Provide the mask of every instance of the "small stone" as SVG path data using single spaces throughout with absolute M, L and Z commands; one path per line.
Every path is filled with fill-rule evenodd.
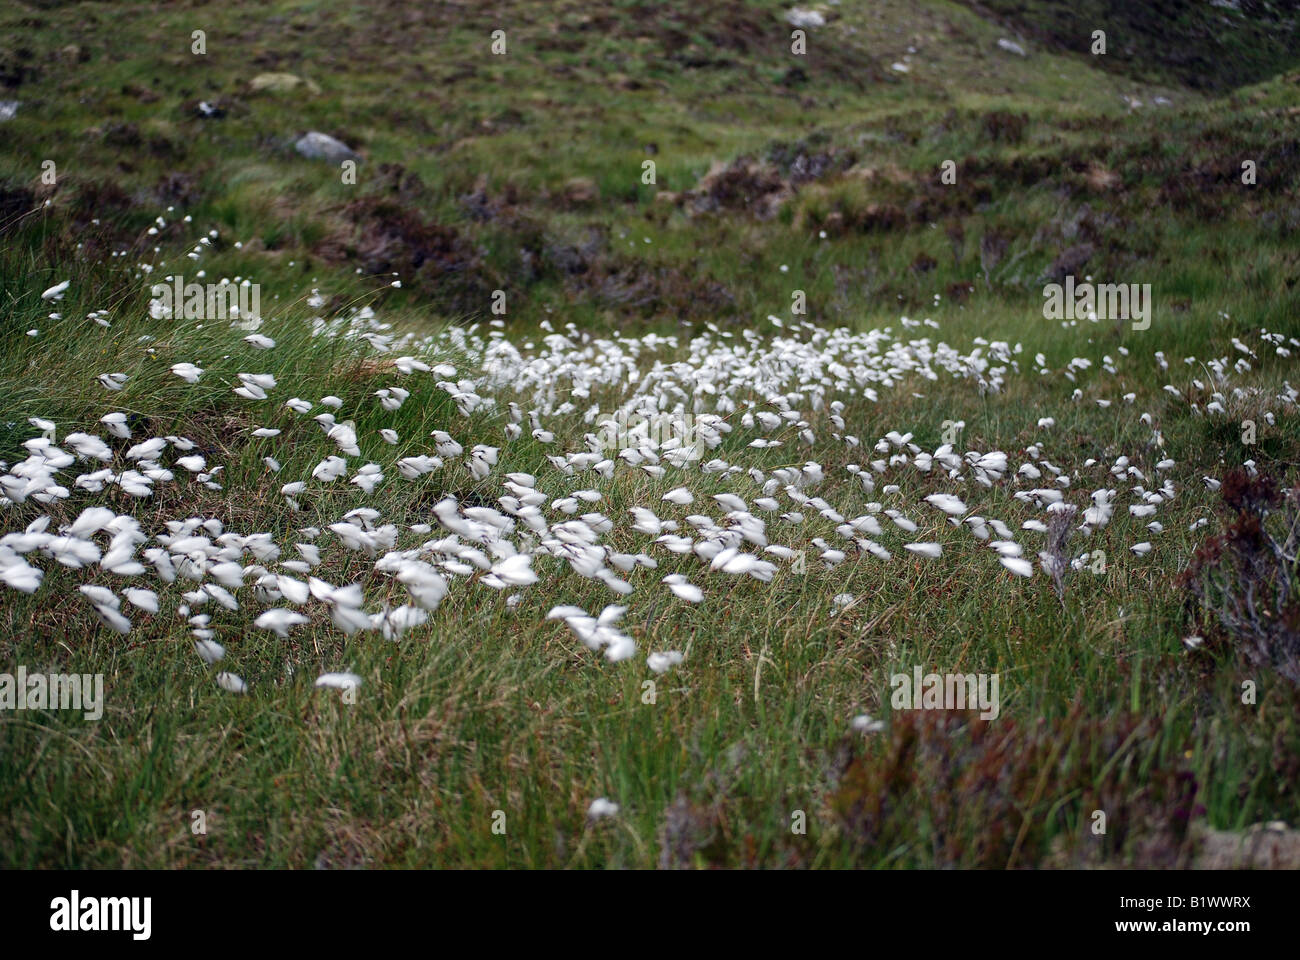
M 275 93 L 292 92 L 302 89 L 313 95 L 321 93 L 319 86 L 312 81 L 287 72 L 272 72 L 257 75 L 249 81 L 249 89 L 253 92 L 271 92 Z
M 359 156 L 345 144 L 333 137 L 316 131 L 309 131 L 295 143 L 295 148 L 299 154 L 309 159 L 321 159 L 334 163 L 340 163 L 346 160 L 358 160 Z
M 798 28 L 813 28 L 825 26 L 826 22 L 825 16 L 819 11 L 805 8 L 795 7 L 786 12 L 785 18 L 788 23 Z

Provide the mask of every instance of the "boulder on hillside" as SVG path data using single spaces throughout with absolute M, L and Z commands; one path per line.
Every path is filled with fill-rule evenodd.
M 272 72 L 257 75 L 249 81 L 249 88 L 251 92 L 263 92 L 282 93 L 303 90 L 313 95 L 321 93 L 319 86 L 312 81 L 287 72 Z
M 360 157 L 344 143 L 333 137 L 317 131 L 310 131 L 295 142 L 295 149 L 301 155 L 309 159 L 319 159 L 334 163 L 340 163 L 346 160 L 360 161 Z

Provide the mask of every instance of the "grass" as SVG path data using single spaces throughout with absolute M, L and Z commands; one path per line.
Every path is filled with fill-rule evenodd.
M 582 487 L 601 491 L 613 549 L 656 557 L 625 599 L 541 556 L 538 585 L 506 592 L 459 580 L 427 622 L 396 642 L 336 631 L 321 611 L 284 639 L 251 625 L 261 607 L 244 588 L 239 612 L 204 606 L 229 654 L 215 669 L 198 659 L 175 590 L 125 638 L 100 625 L 75 587 L 127 580 L 52 564 L 34 597 L 6 590 L 0 616 L 0 668 L 105 674 L 107 711 L 96 723 L 69 712 L 0 713 L 0 862 L 17 867 L 1033 867 L 1195 864 L 1198 832 L 1296 818 L 1297 691 L 1279 675 L 1244 665 L 1221 635 L 1189 654 L 1182 639 L 1198 627 L 1174 578 L 1229 517 L 1203 482 L 1247 461 L 1293 485 L 1300 444 L 1296 406 L 1278 399 L 1296 372 L 1258 338 L 1261 328 L 1296 337 L 1295 64 L 1264 50 L 1245 74 L 1191 86 L 1177 64 L 1144 74 L 1047 46 L 1023 60 L 995 49 L 1005 29 L 958 4 L 843 3 L 796 65 L 778 4 L 509 4 L 501 9 L 270 2 L 186 8 L 91 3 L 0 15 L 0 74 L 22 104 L 0 148 L 0 461 L 17 462 L 39 416 L 66 434 L 127 411 L 137 436 L 182 434 L 221 472 L 214 491 L 182 472 L 146 501 L 114 493 L 0 507 L 6 533 L 49 514 L 53 528 L 100 501 L 160 532 L 164 520 L 217 517 L 231 532 L 272 532 L 288 558 L 306 526 L 325 527 L 364 504 L 399 526 L 401 550 L 422 544 L 443 496 L 493 505 L 505 472 L 534 472 L 549 501 Z M 400 376 L 360 338 L 311 336 L 315 316 L 349 323 L 368 306 L 412 354 L 484 383 L 482 351 L 495 328 L 534 358 L 570 322 L 592 363 L 635 351 L 638 370 L 685 361 L 790 314 L 792 290 L 804 290 L 816 326 L 948 344 L 966 356 L 1016 344 L 1000 391 L 948 374 L 842 393 L 844 430 L 800 400 L 818 442 L 751 450 L 754 431 L 739 426 L 713 455 L 766 472 L 816 459 L 829 479 L 812 491 L 852 518 L 873 499 L 847 471 L 890 429 L 933 451 L 948 421 L 965 421 L 957 449 L 1008 452 L 1014 472 L 1031 444 L 1073 477 L 1071 501 L 1118 482 L 1106 472 L 1124 454 L 1150 478 L 1164 456 L 1177 489 L 1155 538 L 1125 509 L 1071 551 L 1105 551 L 1105 573 L 1071 572 L 1060 600 L 1043 573 L 1021 581 L 919 499 L 952 486 L 907 467 L 888 475 L 918 533 L 879 536 L 895 558 L 779 569 L 771 584 L 712 574 L 626 530 L 627 507 L 647 504 L 665 518 L 712 512 L 711 494 L 759 495 L 746 476 L 680 471 L 560 477 L 545 456 L 582 449 L 590 423 L 547 413 L 555 444 L 502 440 L 509 402 L 542 403 L 520 382 L 491 388 L 496 405 L 463 417 L 433 375 Z M 1041 317 L 1043 278 L 1080 245 L 1095 279 L 1153 283 L 1157 313 L 1148 332 L 1111 322 L 1063 327 Z M 256 351 L 225 323 L 149 319 L 149 282 L 198 271 L 260 282 L 271 351 Z M 312 485 L 294 514 L 277 492 L 336 448 L 284 399 L 329 395 L 356 424 L 363 457 L 388 475 L 372 497 L 343 482 Z M 1000 719 L 891 711 L 889 677 L 928 670 L 1001 674 Z M 615 601 L 641 651 L 683 650 L 684 664 L 657 678 L 640 661 L 608 664 L 545 613 L 559 603 L 596 611 Z M 410 483 L 397 477 L 397 458 L 425 452 L 431 430 L 502 448 L 491 477 L 477 481 L 460 461 Z M 364 585 L 368 608 L 405 602 L 405 590 L 325 533 L 319 578 Z M 292 138 L 307 128 L 333 133 L 363 154 L 357 185 L 292 153 Z M 715 162 L 741 172 L 746 157 L 790 196 L 765 220 L 751 180 L 730 194 L 700 186 Z M 1035 516 L 1009 482 L 958 490 L 973 509 L 1013 527 Z M 837 542 L 834 524 L 808 509 L 801 527 L 768 520 L 773 543 Z M 310 77 L 322 93 L 253 94 L 247 81 L 272 69 Z M 323 670 L 352 670 L 364 679 L 353 704 L 311 684 Z M 241 401 L 230 389 L 241 371 L 275 375 L 270 401 Z M 1210 359 L 1230 370 L 1228 414 L 1206 413 Z M 706 590 L 702 605 L 678 602 L 656 581 L 678 571 Z M 413 391 L 400 410 L 383 411 L 372 393 L 396 383 Z M 616 407 L 622 391 L 600 382 L 574 405 Z M 217 668 L 238 672 L 251 690 L 235 697 L 213 683 Z M 904 540 L 941 541 L 940 561 L 908 555 Z M 586 809 L 600 795 L 620 804 L 618 816 L 593 822 Z M 659 497 L 685 483 L 695 506 L 670 509 Z M 205 368 L 196 386 L 170 375 L 178 361 Z M 851 730 L 861 713 L 887 721 L 879 734 Z M 41 290 L 70 278 L 64 302 L 42 303 Z M 1235 336 L 1260 355 L 1236 373 Z M 496 27 L 509 34 L 507 57 L 485 50 Z M 509 310 L 494 329 L 490 298 L 501 288 Z M 99 386 L 104 371 L 130 375 L 120 393 Z M 1241 445 L 1241 420 L 1260 423 L 1258 445 Z M 1075 356 L 1093 361 L 1070 383 L 1060 373 Z M 54 188 L 39 182 L 42 159 L 62 171 Z M 1240 183 L 1241 160 L 1257 160 L 1258 183 Z M 826 168 L 797 183 L 796 158 Z M 207 55 L 188 52 L 197 28 L 207 31 Z M 938 180 L 945 159 L 957 162 L 957 184 Z M 274 441 L 250 438 L 254 426 L 283 429 Z M 199 99 L 219 106 L 221 119 L 199 118 Z M 746 380 L 735 398 L 767 402 Z

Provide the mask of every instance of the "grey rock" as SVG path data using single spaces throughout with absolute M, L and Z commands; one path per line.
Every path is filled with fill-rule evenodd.
M 346 160 L 360 160 L 359 156 L 342 142 L 328 135 L 315 131 L 309 131 L 295 143 L 295 148 L 299 154 L 309 159 L 319 159 L 334 163 L 340 163 Z
M 290 73 L 263 73 L 253 77 L 248 86 L 252 92 L 271 92 L 275 93 L 292 92 L 304 90 L 313 95 L 321 93 L 320 87 L 312 81 Z
M 816 28 L 825 26 L 826 20 L 823 14 L 816 10 L 796 7 L 786 12 L 785 18 L 788 23 L 798 28 Z
M 998 48 L 1010 53 L 1023 57 L 1027 56 L 1025 49 L 1019 44 L 1011 40 L 1004 38 L 1000 38 L 997 42 Z
M 9 100 L 7 101 L 0 101 L 0 122 L 11 120 L 16 116 L 20 102 L 16 100 Z

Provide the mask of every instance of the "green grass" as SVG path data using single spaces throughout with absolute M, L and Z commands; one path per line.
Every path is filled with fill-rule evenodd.
M 427 623 L 399 641 L 343 635 L 319 614 L 285 640 L 252 627 L 260 606 L 243 590 L 238 613 L 205 606 L 228 656 L 218 669 L 196 658 L 169 589 L 156 617 L 135 612 L 128 638 L 98 625 L 76 587 L 123 579 L 48 563 L 33 598 L 6 590 L 0 603 L 0 669 L 105 673 L 108 709 L 96 723 L 67 712 L 0 713 L 0 861 L 15 867 L 1188 866 L 1198 830 L 1297 820 L 1295 687 L 1270 671 L 1246 666 L 1221 636 L 1192 656 L 1181 639 L 1196 628 L 1175 577 L 1220 526 L 1219 498 L 1201 483 L 1252 457 L 1261 470 L 1295 484 L 1300 442 L 1296 408 L 1274 398 L 1297 378 L 1290 359 L 1267 355 L 1259 329 L 1297 336 L 1295 63 L 1271 52 L 1232 84 L 1184 86 L 1179 64 L 1140 76 L 1069 51 L 1035 50 L 1027 60 L 995 48 L 1005 30 L 957 4 L 843 2 L 806 57 L 790 57 L 782 4 L 508 4 L 501 15 L 473 6 L 81 4 L 0 15 L 0 77 L 36 65 L 5 95 L 23 102 L 0 142 L 0 459 L 13 464 L 36 431 L 29 416 L 55 420 L 60 439 L 114 410 L 130 414 L 138 436 L 184 434 L 223 472 L 209 491 L 178 469 L 150 500 L 76 494 L 65 503 L 0 507 L 3 533 L 101 501 L 138 517 L 152 534 L 173 518 L 215 517 L 239 533 L 271 531 L 289 556 L 298 531 L 365 504 L 402 529 L 399 549 L 439 536 L 431 508 L 446 494 L 492 503 L 509 471 L 533 472 L 548 500 L 586 486 L 618 522 L 616 549 L 648 548 L 622 525 L 629 505 L 681 520 L 716 492 L 757 495 L 746 477 L 668 473 L 560 478 L 545 456 L 583 447 L 580 418 L 546 417 L 555 445 L 502 440 L 510 386 L 493 392 L 498 406 L 462 418 L 434 376 L 399 377 L 361 341 L 311 336 L 310 321 L 367 307 L 417 341 L 401 352 L 479 376 L 447 331 L 486 338 L 492 290 L 505 289 L 505 333 L 540 350 L 546 321 L 610 339 L 655 333 L 680 339 L 661 356 L 680 361 L 710 324 L 738 341 L 770 313 L 789 319 L 792 290 L 819 326 L 932 339 L 968 354 L 978 337 L 1021 345 L 1004 391 L 910 376 L 876 401 L 838 393 L 857 451 L 833 440 L 824 408 L 813 447 L 752 448 L 739 428 L 714 455 L 768 472 L 812 458 L 829 479 L 814 491 L 850 518 L 870 497 L 845 470 L 891 428 L 930 451 L 963 419 L 959 450 L 1006 450 L 1015 470 L 1031 444 L 1076 478 L 1076 503 L 1111 479 L 1105 471 L 1120 454 L 1151 476 L 1163 456 L 1180 494 L 1157 517 L 1166 526 L 1144 558 L 1127 551 L 1149 537 L 1122 509 L 1073 551 L 1106 551 L 1107 573 L 1068 576 L 1062 601 L 1041 571 L 1030 581 L 1010 576 L 968 536 L 916 501 L 949 485 L 907 468 L 898 505 L 922 526 L 914 537 L 879 537 L 896 556 L 858 559 L 767 583 L 703 574 L 697 563 L 652 548 L 660 567 L 626 575 L 637 587 L 626 599 L 541 557 L 542 582 L 518 594 L 458 582 Z M 148 283 L 180 271 L 261 283 L 271 351 L 256 351 L 224 324 L 148 319 Z M 1080 274 L 1154 286 L 1156 313 L 1150 330 L 1041 317 L 1043 277 L 1069 248 L 1091 244 Z M 758 219 L 752 198 L 695 213 L 686 196 L 716 162 L 829 156 L 828 171 L 800 184 L 771 219 Z M 890 712 L 889 675 L 925 670 L 1000 673 L 1002 715 L 993 723 Z M 372 498 L 342 480 L 302 496 L 302 513 L 286 511 L 279 485 L 302 478 L 335 447 L 289 398 L 342 398 L 365 458 L 389 477 Z M 686 662 L 661 678 L 640 659 L 609 665 L 544 615 L 557 604 L 629 606 L 622 625 L 644 653 L 684 651 Z M 397 458 L 427 451 L 429 431 L 444 428 L 468 449 L 501 444 L 501 463 L 479 482 L 455 458 L 445 469 L 409 483 L 397 477 Z M 1191 415 L 1170 382 L 1204 408 L 1203 365 L 1241 338 L 1261 355 L 1230 385 L 1263 391 L 1227 404 L 1230 415 Z M 364 583 L 369 610 L 406 591 L 323 536 L 322 579 Z M 361 150 L 358 184 L 292 154 L 294 137 L 323 130 Z M 1039 514 L 1013 499 L 1011 483 L 960 491 L 972 509 L 1016 527 Z M 318 83 L 321 93 L 252 94 L 247 81 L 259 71 L 293 71 Z M 354 705 L 311 687 L 322 670 L 352 670 L 364 678 Z M 835 523 L 767 526 L 773 542 L 836 541 Z M 273 373 L 279 385 L 262 404 L 230 391 L 239 372 Z M 681 571 L 707 592 L 698 607 L 675 600 L 657 580 Z M 1055 372 L 1076 356 L 1094 361 L 1073 383 L 1033 369 L 1041 351 Z M 413 391 L 399 411 L 382 411 L 372 392 L 397 383 Z M 247 696 L 226 693 L 212 679 L 227 668 L 248 682 Z M 912 557 L 904 540 L 939 540 L 939 561 Z M 686 483 L 696 504 L 669 509 L 659 498 Z M 619 815 L 588 822 L 591 800 L 615 800 Z M 208 229 L 219 234 L 198 264 L 185 258 Z M 589 203 L 565 199 L 576 179 L 597 186 Z M 863 712 L 887 728 L 868 737 L 849 722 Z M 487 52 L 492 29 L 507 29 L 510 54 Z M 197 385 L 176 379 L 172 363 L 205 369 Z M 38 294 L 64 278 L 69 297 L 58 305 Z M 1238 424 L 1262 425 L 1257 447 L 1243 447 Z M 207 30 L 208 54 L 189 53 L 190 30 Z M 100 373 L 128 374 L 125 389 L 106 392 Z M 614 406 L 607 386 L 573 403 Z M 1240 183 L 1240 161 L 1255 159 L 1260 179 Z M 198 119 L 193 105 L 208 99 L 222 119 Z M 939 182 L 943 160 L 958 164 L 958 183 Z M 642 160 L 657 162 L 657 184 L 641 183 Z M 276 440 L 253 440 L 253 426 L 283 428 Z M 54 188 L 40 182 L 41 161 L 57 164 Z M 982 241 L 1003 238 L 997 259 L 981 257 Z M 1107 813 L 1105 837 L 1093 836 L 1092 811 Z M 1257 702 L 1242 703 L 1241 682 L 1258 683 Z M 191 832 L 191 811 L 207 815 L 207 834 Z

